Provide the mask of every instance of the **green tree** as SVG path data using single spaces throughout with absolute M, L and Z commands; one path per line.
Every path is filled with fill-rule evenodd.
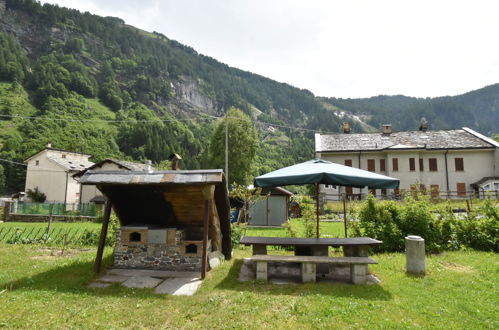
M 225 127 L 227 123 L 228 135 L 228 182 L 242 185 L 250 183 L 251 167 L 255 157 L 259 142 L 257 132 L 250 118 L 237 108 L 231 107 L 227 112 L 225 117 L 219 122 L 211 138 L 209 149 L 209 157 L 210 165 L 215 168 L 225 168 Z

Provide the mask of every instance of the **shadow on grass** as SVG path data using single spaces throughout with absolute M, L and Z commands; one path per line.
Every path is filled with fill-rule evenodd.
M 320 295 L 352 298 L 357 299 L 380 301 L 392 300 L 392 294 L 380 285 L 354 285 L 347 283 L 323 283 L 325 282 L 303 284 L 299 283 L 295 284 L 274 284 L 262 281 L 252 281 L 242 282 L 238 280 L 239 273 L 243 262 L 243 259 L 235 259 L 227 275 L 214 287 L 220 289 L 250 292 L 265 295 Z
M 112 255 L 104 257 L 101 274 L 97 274 L 93 272 L 94 261 L 87 261 L 75 260 L 65 265 L 55 266 L 47 271 L 30 276 L 23 277 L 15 281 L 4 283 L 3 288 L 9 291 L 23 290 L 26 291 L 48 291 L 100 296 L 134 297 L 141 296 L 147 296 L 153 298 L 161 298 L 163 295 L 157 295 L 152 293 L 152 289 L 133 289 L 124 287 L 119 283 L 114 283 L 110 286 L 105 288 L 88 288 L 86 285 L 90 282 L 105 274 L 107 267 L 112 264 Z

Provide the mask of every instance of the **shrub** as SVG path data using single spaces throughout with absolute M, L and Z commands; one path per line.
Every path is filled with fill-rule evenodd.
M 241 224 L 233 223 L 231 225 L 231 237 L 232 247 L 235 247 L 239 245 L 239 242 L 242 236 L 245 234 L 247 225 L 245 224 L 239 223 Z
M 381 240 L 385 243 L 375 248 L 376 251 L 388 251 L 392 252 L 404 250 L 404 238 L 409 235 L 417 235 L 425 238 L 425 247 L 428 252 L 438 252 L 446 250 L 456 250 L 463 246 L 486 251 L 498 251 L 499 223 L 499 209 L 490 201 L 485 201 L 476 213 L 472 212 L 463 219 L 457 219 L 452 210 L 451 203 L 439 208 L 436 212 L 432 212 L 429 196 L 420 195 L 412 197 L 407 195 L 404 205 L 391 201 L 378 202 L 371 195 L 363 204 L 358 213 L 360 221 L 352 226 L 354 234 L 360 236 L 364 235 Z

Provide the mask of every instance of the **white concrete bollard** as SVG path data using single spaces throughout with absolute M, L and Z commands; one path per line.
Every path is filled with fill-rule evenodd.
M 425 273 L 425 246 L 424 239 L 419 236 L 410 235 L 410 236 L 405 237 L 406 257 L 406 271 L 411 274 L 424 275 Z

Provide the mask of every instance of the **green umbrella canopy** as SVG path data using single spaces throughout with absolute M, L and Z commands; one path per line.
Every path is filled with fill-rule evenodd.
M 371 189 L 377 189 L 381 188 L 396 189 L 399 187 L 399 179 L 394 178 L 363 170 L 334 163 L 319 159 L 315 159 L 287 167 L 259 176 L 255 178 L 255 186 L 264 188 L 269 187 L 289 185 L 314 184 L 325 184 L 345 186 L 350 186 L 360 188 L 367 187 Z

